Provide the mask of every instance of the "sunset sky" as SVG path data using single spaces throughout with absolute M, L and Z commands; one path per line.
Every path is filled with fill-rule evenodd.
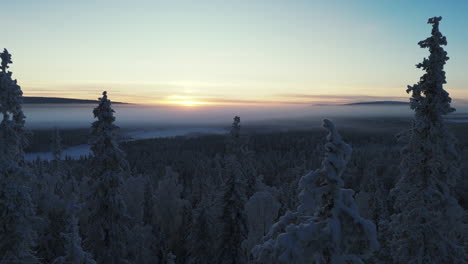
M 448 40 L 447 49 L 450 59 L 446 67 L 448 84 L 446 88 L 455 100 L 461 103 L 468 99 L 468 1 L 389 0 L 385 1 L 363 0 L 334 1 L 290 0 L 247 0 L 187 1 L 175 0 L 159 1 L 87 0 L 75 1 L 53 0 L 16 0 L 1 2 L 2 20 L 1 48 L 6 48 L 14 55 L 11 69 L 21 85 L 26 96 L 43 96 L 96 99 L 104 89 L 116 101 L 151 104 L 173 104 L 186 106 L 236 104 L 260 105 L 267 104 L 300 104 L 379 100 L 406 100 L 406 85 L 415 83 L 423 73 L 415 67 L 429 52 L 418 47 L 417 42 L 429 36 L 431 27 L 426 22 L 429 17 L 442 15 L 441 30 Z

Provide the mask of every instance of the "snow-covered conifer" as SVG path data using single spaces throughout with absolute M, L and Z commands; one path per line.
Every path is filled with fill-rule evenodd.
M 11 62 L 11 56 L 6 49 L 0 55 L 1 60 L 0 83 L 0 111 L 3 116 L 0 126 L 0 264 L 29 264 L 40 263 L 34 254 L 36 234 L 33 228 L 36 219 L 35 212 L 31 197 L 30 180 L 31 176 L 28 171 L 24 166 L 25 129 L 24 129 L 25 117 L 22 110 L 22 91 L 16 80 L 12 80 L 12 73 L 7 70 Z
M 17 80 L 12 80 L 12 72 L 6 70 L 9 68 L 8 64 L 12 63 L 11 58 L 11 54 L 5 49 L 0 55 L 2 61 L 1 66 L 2 71 L 0 73 L 0 110 L 3 116 L 0 126 L 0 131 L 3 143 L 0 146 L 3 155 L 17 163 L 21 163 L 24 158 L 24 148 L 26 144 L 26 132 L 24 128 L 25 118 L 22 108 L 22 92 L 21 87 L 17 84 Z
M 259 191 L 254 194 L 247 202 L 245 206 L 246 221 L 248 229 L 248 234 L 247 239 L 243 241 L 242 246 L 246 251 L 246 253 L 250 258 L 250 253 L 253 247 L 257 245 L 261 242 L 263 237 L 267 234 L 270 228 L 277 218 L 280 207 L 280 205 L 276 198 L 268 191 Z
M 166 260 L 166 264 L 176 264 L 176 256 L 171 252 L 170 251 L 167 255 Z
M 245 203 L 248 199 L 247 194 L 247 178 L 244 169 L 239 160 L 242 155 L 242 149 L 243 145 L 240 138 L 240 118 L 235 116 L 230 133 L 227 140 L 227 153 L 224 159 L 224 183 L 221 191 L 220 200 L 218 204 L 220 212 L 220 216 L 219 221 L 221 225 L 219 240 L 219 246 L 217 254 L 217 263 L 227 263 L 234 264 L 243 263 L 247 260 L 246 255 L 241 246 L 242 242 L 246 239 L 248 233 L 244 208 Z
M 153 220 L 153 213 L 154 193 L 152 183 L 148 180 L 146 180 L 144 188 L 143 203 L 143 224 L 146 225 L 151 225 L 151 224 Z
M 116 139 L 116 129 L 118 128 L 114 123 L 115 119 L 111 105 L 111 101 L 107 99 L 107 94 L 105 91 L 102 98 L 99 98 L 99 105 L 93 110 L 94 116 L 97 120 L 92 125 L 91 151 L 93 152 L 91 174 L 91 195 L 88 202 L 89 214 L 87 226 L 87 234 L 86 245 L 92 252 L 97 262 L 101 264 L 108 264 L 127 263 L 126 239 L 129 227 L 129 218 L 126 212 L 126 206 L 121 191 L 121 187 L 123 183 L 123 175 L 127 173 L 128 164 L 121 149 Z
M 447 44 L 446 39 L 439 30 L 440 17 L 429 18 L 428 23 L 432 25 L 432 32 L 430 37 L 418 43 L 421 48 L 429 48 L 430 56 L 416 66 L 425 71 L 419 82 L 412 86 L 408 86 L 407 92 L 411 93 L 410 106 L 416 113 L 410 130 L 403 134 L 408 144 L 402 149 L 401 176 L 399 181 L 391 192 L 394 202 L 395 213 L 392 217 L 391 228 L 393 235 L 391 244 L 393 263 L 466 263 L 465 255 L 461 246 L 457 244 L 454 234 L 454 229 L 460 220 L 461 212 L 460 208 L 452 195 L 454 185 L 459 175 L 458 153 L 455 144 L 455 138 L 448 130 L 442 117 L 454 111 L 450 104 L 452 100 L 442 86 L 446 83 L 445 73 L 443 69 L 448 58 L 446 51 L 441 47 Z
M 235 154 L 237 154 L 241 152 L 242 145 L 242 140 L 240 134 L 240 128 L 241 130 L 240 122 L 240 118 L 239 116 L 235 116 L 233 120 L 233 121 L 229 135 L 227 138 L 226 148 L 228 153 Z
M 99 174 L 111 171 L 116 172 L 121 172 L 126 170 L 129 166 L 124 153 L 120 148 L 117 139 L 117 131 L 119 128 L 113 123 L 115 122 L 114 111 L 111 106 L 111 102 L 108 98 L 105 90 L 101 99 L 99 97 L 99 104 L 93 111 L 94 117 L 98 119 L 92 124 L 91 133 L 91 149 L 93 153 L 93 167 L 94 173 Z
M 213 252 L 215 248 L 213 245 L 214 242 L 213 237 L 213 227 L 214 221 L 212 213 L 212 208 L 209 203 L 208 199 L 202 199 L 198 206 L 193 213 L 192 224 L 188 238 L 189 242 L 188 250 L 189 254 L 187 264 L 195 264 L 216 263 L 213 258 L 214 256 Z
M 256 191 L 257 171 L 255 167 L 255 161 L 254 152 L 248 149 L 247 144 L 247 138 L 241 136 L 240 116 L 235 116 L 232 124 L 230 132 L 227 138 L 226 150 L 229 155 L 235 155 L 242 168 L 242 174 L 245 179 L 246 183 L 246 191 L 247 199 L 251 197 Z
M 38 216 L 42 219 L 37 224 L 38 241 L 40 242 L 35 249 L 37 257 L 41 259 L 42 262 L 51 263 L 56 257 L 64 254 L 63 239 L 61 235 L 65 230 L 68 218 L 67 209 L 67 202 L 64 198 L 63 185 L 62 179 L 57 176 L 59 175 L 46 170 L 47 163 L 41 161 L 34 167 L 35 173 L 33 199 L 34 199 Z
M 52 140 L 52 145 L 51 143 L 53 157 L 55 162 L 58 162 L 62 157 L 63 149 L 62 144 L 62 140 L 60 135 L 60 131 L 56 128 L 53 133 Z
M 293 263 L 297 264 L 324 263 L 363 263 L 362 259 L 368 257 L 378 246 L 375 228 L 374 224 L 359 215 L 353 196 L 353 190 L 343 189 L 343 183 L 342 176 L 352 151 L 351 147 L 343 141 L 331 121 L 324 120 L 324 126 L 328 131 L 327 142 L 325 146 L 326 152 L 321 168 L 302 177 L 299 186 L 301 190 L 299 197 L 300 202 L 296 212 L 288 211 L 277 223 L 273 225 L 269 233 L 264 239 L 264 243 L 254 248 L 252 252 L 259 263 Z
M 96 264 L 96 262 L 93 258 L 91 254 L 85 251 L 82 247 L 82 243 L 81 236 L 79 230 L 79 226 L 78 219 L 76 216 L 76 212 L 80 209 L 76 202 L 76 200 L 74 200 L 69 203 L 69 208 L 67 209 L 69 216 L 66 232 L 62 233 L 62 236 L 65 241 L 65 252 L 64 256 L 60 256 L 54 260 L 53 264 Z
M 159 263 L 157 256 L 158 251 L 154 249 L 156 242 L 152 228 L 150 225 L 146 225 L 136 224 L 130 231 L 128 239 L 128 247 L 129 259 L 130 263 L 141 264 L 150 264 Z
M 147 182 L 146 178 L 140 175 L 140 176 L 129 177 L 124 180 L 124 184 L 122 190 L 122 195 L 124 199 L 127 209 L 127 213 L 132 219 L 132 223 L 143 223 L 144 207 L 144 203 L 145 187 Z
M 235 264 L 244 263 L 246 259 L 245 253 L 242 249 L 241 244 L 247 237 L 247 228 L 244 209 L 244 205 L 247 199 L 245 181 L 241 166 L 240 164 L 234 155 L 228 155 L 225 159 L 226 181 L 222 187 L 222 192 L 220 204 L 221 213 L 220 222 L 222 227 L 219 239 L 217 263 L 224 264 L 224 263 Z
M 181 197 L 183 186 L 178 181 L 179 175 L 170 169 L 172 168 L 167 167 L 165 177 L 159 182 L 154 201 L 154 216 L 153 216 L 155 223 L 152 228 L 161 228 L 162 234 L 165 240 L 164 242 L 168 247 L 170 251 L 175 252 L 181 236 L 186 235 L 180 233 L 180 231 L 184 222 L 184 213 L 190 206 L 189 202 Z

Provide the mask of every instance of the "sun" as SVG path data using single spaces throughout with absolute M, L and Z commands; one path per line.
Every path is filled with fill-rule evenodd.
M 202 101 L 196 99 L 192 97 L 188 96 L 174 95 L 170 95 L 172 96 L 169 96 L 164 100 L 161 102 L 164 104 L 175 106 L 184 107 L 193 107 L 211 104 L 210 102 Z
M 182 100 L 184 101 L 180 101 L 176 102 L 177 104 L 188 107 L 198 106 L 203 104 L 202 102 L 198 102 L 193 100 Z

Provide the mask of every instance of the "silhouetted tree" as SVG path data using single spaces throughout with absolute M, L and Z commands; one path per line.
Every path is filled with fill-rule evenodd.
M 391 193 L 395 200 L 394 207 L 395 213 L 392 217 L 391 229 L 393 233 L 392 246 L 393 263 L 465 263 L 463 250 L 454 238 L 454 228 L 460 216 L 454 212 L 461 211 L 456 200 L 451 196 L 452 188 L 459 176 L 459 160 L 454 137 L 447 129 L 442 116 L 455 111 L 450 105 L 451 99 L 443 87 L 446 82 L 444 68 L 445 63 L 448 59 L 446 51 L 441 47 L 447 44 L 446 38 L 439 32 L 439 23 L 442 17 L 434 17 L 429 19 L 427 23 L 432 24 L 432 33 L 430 37 L 418 43 L 421 48 L 429 48 L 430 56 L 416 66 L 426 71 L 417 84 L 408 87 L 407 93 L 411 93 L 410 106 L 416 113 L 410 130 L 404 134 L 408 142 L 402 150 L 401 178 Z
M 12 80 L 12 73 L 7 70 L 11 62 L 11 56 L 6 49 L 0 55 L 1 60 L 0 83 L 0 110 L 3 116 L 0 126 L 0 264 L 29 264 L 40 263 L 34 254 L 36 234 L 33 228 L 34 223 L 36 219 L 34 207 L 31 198 L 30 182 L 31 176 L 30 172 L 24 167 L 24 149 L 26 142 L 24 125 L 25 123 L 25 117 L 22 110 L 22 91 L 16 80 Z
M 230 133 L 227 140 L 227 146 L 228 152 L 224 160 L 225 170 L 225 183 L 221 186 L 222 191 L 219 204 L 221 212 L 220 220 L 221 226 L 221 233 L 219 239 L 219 246 L 217 254 L 217 263 L 224 264 L 237 264 L 246 262 L 246 255 L 241 246 L 242 241 L 246 239 L 248 231 L 247 232 L 246 219 L 244 209 L 244 205 L 247 200 L 246 178 L 241 164 L 239 161 L 239 156 L 242 155 L 242 143 L 240 140 L 240 118 L 235 116 Z
M 114 123 L 115 119 L 114 115 L 114 111 L 111 106 L 111 102 L 107 97 L 107 93 L 103 91 L 103 97 L 99 99 L 99 105 L 93 110 L 94 116 L 97 120 L 92 124 L 91 139 L 91 149 L 93 153 L 91 164 L 91 195 L 88 206 L 90 208 L 86 243 L 87 247 L 91 250 L 97 262 L 101 264 L 112 264 L 127 263 L 127 239 L 129 227 L 129 218 L 126 212 L 126 206 L 121 193 L 121 187 L 123 183 L 123 175 L 127 173 L 128 165 L 123 152 L 120 148 L 116 138 L 116 131 L 118 128 Z

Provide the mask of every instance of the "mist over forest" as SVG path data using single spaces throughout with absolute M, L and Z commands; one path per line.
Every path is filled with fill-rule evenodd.
M 423 72 L 421 78 L 407 88 L 408 102 L 356 102 L 352 104 L 310 104 L 206 105 L 188 100 L 180 101 L 178 106 L 112 103 L 113 90 L 104 90 L 93 103 L 51 99 L 45 104 L 38 99 L 24 101 L 22 83 L 13 76 L 12 55 L 6 48 L 0 54 L 0 110 L 3 118 L 0 124 L 0 264 L 300 264 L 466 264 L 468 260 L 468 136 L 468 110 L 464 104 L 456 105 L 445 88 L 446 80 L 444 67 L 449 58 L 445 49 L 448 40 L 438 29 L 443 17 L 433 17 L 426 20 L 432 30 L 429 36 L 417 44 L 430 54 L 415 66 Z

